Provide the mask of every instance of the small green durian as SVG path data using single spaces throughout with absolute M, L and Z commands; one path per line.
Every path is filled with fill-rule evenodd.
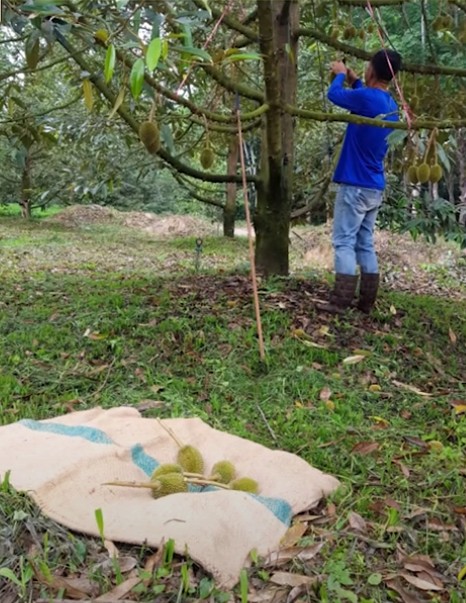
M 158 479 L 159 476 L 167 474 L 176 473 L 183 473 L 183 469 L 182 469 L 181 465 L 173 463 L 165 463 L 167 464 L 162 464 L 157 467 L 154 471 L 151 476 L 151 480 Z
M 227 460 L 223 460 L 218 462 L 214 464 L 211 471 L 211 475 L 209 479 L 220 482 L 220 483 L 227 484 L 234 480 L 236 476 L 236 470 L 234 466 L 231 462 Z
M 237 490 L 251 493 L 256 494 L 259 492 L 259 486 L 257 482 L 253 479 L 249 477 L 241 477 L 230 482 L 229 486 L 233 490 Z
M 431 183 L 436 183 L 440 181 L 443 175 L 443 171 L 441 166 L 437 163 L 434 163 L 430 168 L 430 175 L 429 179 Z
M 181 473 L 168 473 L 159 476 L 157 480 L 154 480 L 151 489 L 152 496 L 155 498 L 160 498 L 164 496 L 176 493 L 187 492 L 188 490 L 188 484 Z
M 199 450 L 193 446 L 189 445 L 183 445 L 179 450 L 177 455 L 177 459 L 178 463 L 182 468 L 185 472 L 189 473 L 202 474 L 204 469 L 204 461 L 202 456 Z
M 429 181 L 430 175 L 430 166 L 426 163 L 424 162 L 417 167 L 417 174 L 418 182 L 421 183 L 425 183 Z

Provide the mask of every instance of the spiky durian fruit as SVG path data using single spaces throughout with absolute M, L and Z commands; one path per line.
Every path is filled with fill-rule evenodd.
M 232 481 L 229 485 L 232 490 L 236 490 L 243 491 L 256 494 L 259 492 L 259 486 L 257 482 L 253 479 L 249 477 L 242 477 Z
M 146 121 L 140 124 L 139 131 L 139 137 L 147 149 L 151 154 L 155 154 L 160 148 L 160 133 L 157 124 L 151 121 Z
M 431 183 L 436 183 L 440 181 L 443 175 L 443 171 L 441 166 L 437 163 L 434 163 L 430 168 L 430 175 L 429 179 Z
M 215 159 L 215 155 L 214 152 L 210 146 L 205 146 L 201 152 L 200 157 L 200 162 L 203 168 L 205 169 L 209 169 L 213 164 Z
M 198 474 L 202 474 L 204 469 L 204 461 L 202 456 L 199 450 L 193 446 L 189 445 L 183 445 L 179 450 L 177 456 L 177 460 L 178 464 L 182 467 L 185 472 Z
M 159 476 L 167 474 L 176 473 L 183 473 L 183 469 L 182 469 L 181 465 L 173 463 L 165 463 L 167 464 L 162 464 L 157 467 L 154 471 L 151 476 L 151 480 L 158 479 Z
M 424 162 L 417 167 L 417 174 L 418 182 L 423 183 L 425 183 L 429 181 L 430 173 L 430 166 L 426 163 Z
M 230 461 L 226 460 L 222 460 L 214 464 L 211 471 L 211 476 L 208 478 L 213 481 L 217 481 L 226 485 L 236 478 L 236 470 L 234 466 Z
M 417 171 L 417 167 L 414 163 L 408 167 L 407 173 L 407 177 L 408 181 L 412 184 L 416 184 L 418 181 Z
M 159 476 L 157 480 L 154 480 L 151 489 L 152 497 L 158 498 L 175 493 L 188 492 L 188 485 L 182 474 L 183 473 L 168 473 Z

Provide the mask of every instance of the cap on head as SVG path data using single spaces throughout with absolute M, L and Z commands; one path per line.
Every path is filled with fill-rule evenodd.
M 397 52 L 393 50 L 380 50 L 372 56 L 370 61 L 374 74 L 378 80 L 388 82 L 392 80 L 394 75 L 400 70 L 402 61 L 401 55 Z

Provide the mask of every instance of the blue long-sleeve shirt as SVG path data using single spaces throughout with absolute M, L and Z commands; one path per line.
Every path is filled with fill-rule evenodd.
M 366 125 L 349 123 L 333 178 L 334 182 L 367 188 L 381 190 L 385 189 L 384 162 L 388 147 L 387 138 L 393 129 Z M 377 117 L 389 121 L 398 121 L 398 107 L 391 94 L 378 88 L 364 87 L 361 81 L 357 80 L 351 89 L 344 88 L 345 74 L 338 74 L 334 79 L 328 90 L 328 99 L 336 105 L 358 115 L 373 118 Z

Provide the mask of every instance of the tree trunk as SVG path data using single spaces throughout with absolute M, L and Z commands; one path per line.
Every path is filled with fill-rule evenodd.
M 22 217 L 26 219 L 30 219 L 32 214 L 31 209 L 31 201 L 30 197 L 31 193 L 31 157 L 28 151 L 25 159 L 25 163 L 22 171 L 21 188 L 21 199 L 19 203 L 20 204 Z
M 236 211 L 236 199 L 237 187 L 236 183 L 232 182 L 226 185 L 227 190 L 226 201 L 223 213 L 223 236 L 234 238 Z M 227 163 L 227 174 L 232 175 L 236 174 L 237 170 L 239 146 L 238 137 L 235 135 L 231 137 L 229 148 Z
M 458 130 L 457 139 L 457 152 L 459 176 L 459 186 L 460 190 L 459 205 L 459 223 L 466 226 L 466 128 L 462 128 Z
M 260 39 L 260 49 L 263 56 L 266 100 L 270 108 L 265 117 L 265 135 L 262 142 L 260 181 L 258 188 L 257 208 L 254 218 L 256 234 L 256 263 L 258 271 L 266 275 L 274 274 L 287 275 L 289 271 L 289 235 L 292 192 L 294 133 L 294 118 L 281 110 L 282 103 L 294 104 L 296 98 L 297 78 L 297 37 L 293 34 L 299 23 L 299 6 L 297 0 L 262 0 L 257 3 Z

